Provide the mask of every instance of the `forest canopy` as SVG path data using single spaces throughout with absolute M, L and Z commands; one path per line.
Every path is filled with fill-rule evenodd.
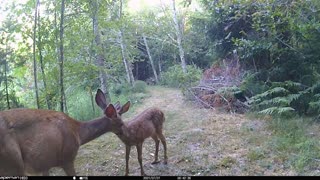
M 0 106 L 1 110 L 18 107 L 53 109 L 77 114 L 75 106 L 87 104 L 87 109 L 94 109 L 93 96 L 96 89 L 100 88 L 107 94 L 110 101 L 116 101 L 115 96 L 122 94 L 136 84 L 143 86 L 141 80 L 150 84 L 159 84 L 181 88 L 184 92 L 204 81 L 204 77 L 213 79 L 222 68 L 216 68 L 237 61 L 237 77 L 240 81 L 234 86 L 227 87 L 234 97 L 242 101 L 242 97 L 251 110 L 259 113 L 277 115 L 317 115 L 320 110 L 320 40 L 320 1 L 316 0 L 187 0 L 91 0 L 87 1 L 49 0 L 16 0 L 12 1 L 1 1 L 0 14 Z M 211 70 L 213 74 L 205 74 Z

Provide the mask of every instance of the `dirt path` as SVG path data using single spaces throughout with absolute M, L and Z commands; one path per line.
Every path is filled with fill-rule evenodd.
M 167 140 L 169 161 L 167 165 L 162 164 L 150 165 L 153 159 L 154 147 L 154 143 L 151 138 L 147 139 L 144 143 L 143 150 L 143 162 L 146 174 L 151 175 L 174 176 L 189 176 L 198 175 L 202 176 L 223 175 L 295 175 L 294 171 L 287 167 L 283 167 L 278 159 L 273 158 L 267 147 L 267 143 L 270 139 L 270 133 L 266 129 L 264 121 L 260 120 L 249 120 L 245 116 L 237 114 L 226 114 L 206 109 L 200 109 L 192 104 L 185 102 L 180 90 L 160 87 L 149 87 L 150 97 L 145 99 L 142 104 L 131 110 L 131 112 L 124 116 L 125 121 L 149 107 L 154 106 L 161 108 L 165 114 L 166 120 L 164 128 L 164 134 Z M 125 171 L 125 147 L 117 137 L 111 133 L 108 133 L 81 147 L 76 160 L 76 170 L 78 175 L 88 175 L 117 176 L 124 175 Z M 129 166 L 130 170 L 130 175 L 140 175 L 140 169 L 138 163 L 136 150 L 134 146 L 131 151 Z M 51 175 L 65 175 L 62 171 L 56 168 L 51 171 Z M 161 143 L 160 146 L 159 159 L 163 160 L 163 151 Z

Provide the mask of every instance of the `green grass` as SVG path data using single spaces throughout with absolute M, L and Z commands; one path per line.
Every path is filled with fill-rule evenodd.
M 229 168 L 238 161 L 234 158 L 229 156 L 228 156 L 226 157 L 225 157 L 220 161 L 219 166 L 225 168 Z
M 277 118 L 270 121 L 269 126 L 270 130 L 274 132 L 273 137 L 273 141 L 269 142 L 269 146 L 275 154 L 275 159 L 279 160 L 283 162 L 285 166 L 292 166 L 299 173 L 304 175 L 305 171 L 317 165 L 319 163 L 314 160 L 320 158 L 319 147 L 319 143 L 317 139 L 307 136 L 307 129 L 311 122 L 310 119 L 304 118 L 282 119 Z
M 265 158 L 265 157 L 263 149 L 259 148 L 256 148 L 248 152 L 247 157 L 249 161 L 255 161 Z
M 94 107 L 92 107 L 92 102 L 90 93 L 81 88 L 79 88 L 72 91 L 72 94 L 67 95 L 68 99 L 67 100 L 68 113 L 71 117 L 81 121 L 84 121 L 92 119 L 97 117 L 101 115 L 101 111 L 99 107 L 98 107 L 94 101 L 93 104 L 94 102 Z

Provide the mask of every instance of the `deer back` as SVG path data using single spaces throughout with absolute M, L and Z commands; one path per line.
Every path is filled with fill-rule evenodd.
M 105 113 L 112 107 L 106 102 L 104 93 L 99 88 L 96 95 L 96 102 L 104 111 L 105 116 L 86 122 L 80 122 L 73 119 L 64 113 L 50 110 L 30 109 L 13 109 L 0 112 L 0 175 L 31 175 L 41 173 L 46 173 L 52 167 L 59 166 L 63 167 L 72 165 L 80 145 L 84 144 L 94 139 L 107 132 L 111 131 L 110 119 L 118 113 L 108 114 Z
M 23 171 L 33 174 L 49 168 L 63 164 L 63 161 L 67 161 L 75 157 L 80 144 L 78 131 L 80 123 L 74 120 L 65 114 L 60 112 L 47 110 L 27 109 L 14 109 L 0 112 L 1 129 L 5 135 L 1 142 L 3 145 L 4 150 L 0 154 L 3 156 L 11 157 L 13 161 L 17 161 L 15 156 L 20 156 L 23 161 L 20 165 L 24 169 Z
M 124 143 L 132 145 L 142 142 L 147 138 L 158 132 L 162 130 L 163 126 L 163 122 L 165 121 L 163 112 L 157 108 L 149 108 L 141 113 L 137 116 L 131 120 L 127 122 L 125 122 L 125 126 L 122 126 L 121 129 L 123 134 L 118 135 L 119 137 Z

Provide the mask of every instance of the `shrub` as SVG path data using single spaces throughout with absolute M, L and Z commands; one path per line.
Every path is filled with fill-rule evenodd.
M 146 82 L 139 80 L 138 80 L 134 82 L 133 89 L 132 89 L 134 93 L 144 93 L 146 92 L 146 88 L 147 86 Z
M 171 87 L 181 88 L 183 91 L 183 92 L 188 88 L 193 86 L 197 84 L 200 79 L 202 74 L 202 70 L 195 66 L 189 65 L 187 67 L 187 74 L 183 73 L 182 69 L 180 65 L 175 65 L 171 67 L 163 74 L 162 73 L 161 84 Z
M 122 83 L 119 83 L 111 85 L 111 89 L 110 89 L 112 94 L 115 94 L 113 95 L 118 96 L 122 94 L 129 94 L 132 90 L 130 85 L 126 82 Z

